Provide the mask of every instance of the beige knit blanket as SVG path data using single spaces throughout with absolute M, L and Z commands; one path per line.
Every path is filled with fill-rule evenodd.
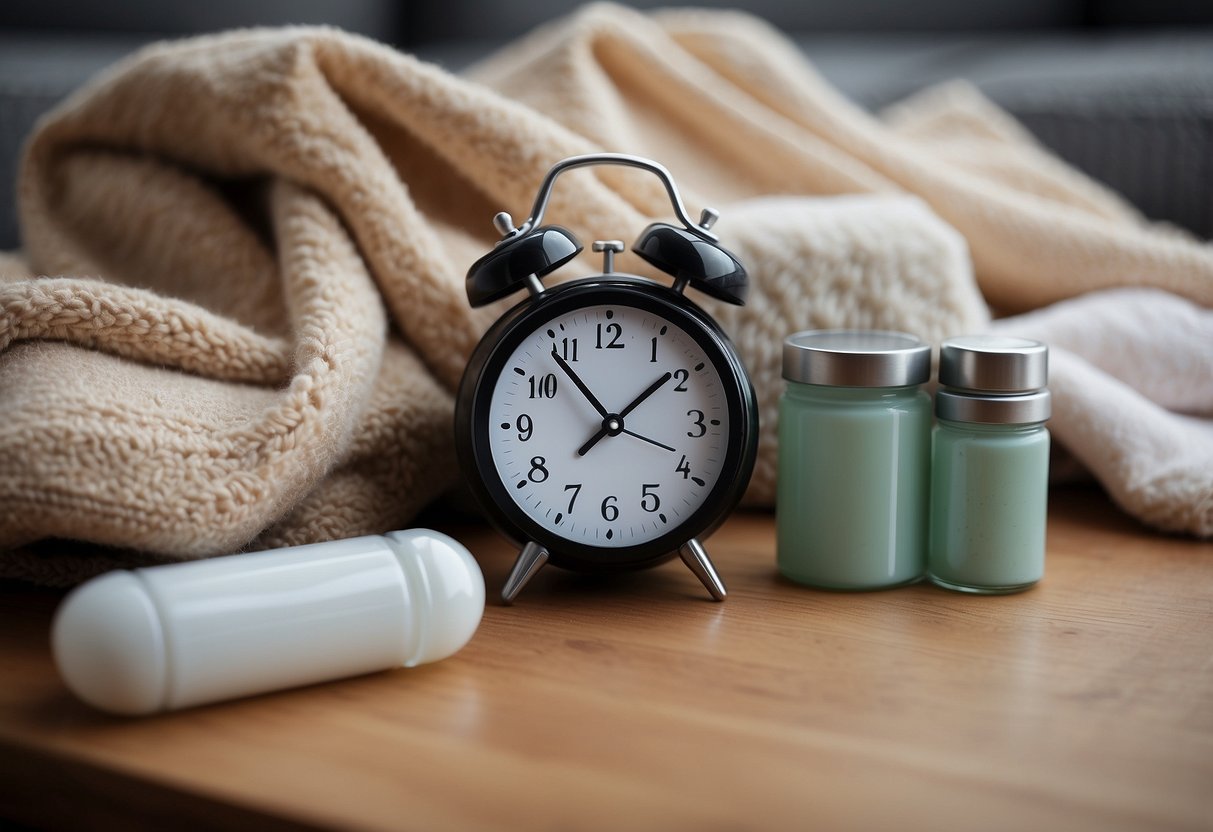
M 0 575 L 65 585 L 112 566 L 189 558 L 399 528 L 456 482 L 451 421 L 453 391 L 478 336 L 505 306 L 472 312 L 464 299 L 464 270 L 496 240 L 489 218 L 500 209 L 523 217 L 548 166 L 567 155 L 605 150 L 652 156 L 670 168 L 694 212 L 707 203 L 722 210 L 719 233 L 751 270 L 752 302 L 742 310 L 706 303 L 732 333 L 755 379 L 763 416 L 760 457 L 748 500 L 773 502 L 780 340 L 795 329 L 832 326 L 895 328 L 933 339 L 989 327 L 988 303 L 1004 313 L 1050 308 L 996 325 L 1054 343 L 1055 437 L 1132 513 L 1161 529 L 1213 534 L 1213 255 L 1209 245 L 1146 223 L 1117 197 L 1047 154 L 1014 122 L 965 85 L 933 90 L 877 119 L 845 101 L 781 35 L 743 14 L 686 11 L 650 15 L 598 4 L 517 43 L 462 78 L 365 40 L 327 29 L 248 31 L 151 46 L 92 81 L 41 123 L 24 154 L 18 197 L 25 246 L 20 256 L 0 257 Z M 586 239 L 629 238 L 669 208 L 659 184 L 631 170 L 600 169 L 562 178 L 548 216 Z M 649 274 L 634 257 L 624 255 L 621 268 Z M 589 256 L 565 277 L 593 270 Z

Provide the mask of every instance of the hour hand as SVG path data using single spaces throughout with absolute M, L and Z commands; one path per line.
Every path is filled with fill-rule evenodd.
M 602 417 L 606 418 L 609 414 L 604 407 L 589 389 L 564 358 L 558 354 L 553 345 L 552 356 L 562 370 L 572 381 L 589 402 Z
M 626 416 L 663 386 L 663 385 L 673 377 L 670 372 L 666 372 L 651 384 L 618 414 L 621 418 Z
M 579 456 L 583 456 L 587 453 L 600 441 L 607 436 L 609 431 L 608 427 L 605 424 L 576 451 Z
M 613 436 L 625 432 L 623 418 L 651 396 L 667 382 L 672 378 L 672 373 L 666 372 L 651 384 L 625 407 L 619 414 L 614 415 L 603 413 L 604 420 L 602 427 L 576 451 L 579 456 L 583 456 L 599 442 L 608 435 Z M 636 437 L 673 451 L 673 449 L 642 436 Z M 562 360 L 553 353 L 557 360 Z

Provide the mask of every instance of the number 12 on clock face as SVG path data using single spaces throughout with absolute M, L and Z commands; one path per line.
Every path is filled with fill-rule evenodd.
M 684 329 L 658 313 L 620 303 L 581 307 L 552 317 L 520 341 L 506 360 L 491 395 L 489 444 L 494 467 L 515 506 L 533 522 L 567 540 L 607 548 L 622 548 L 654 541 L 686 521 L 701 507 L 721 475 L 729 431 L 729 405 L 720 373 L 703 346 Z
M 478 308 L 525 289 L 529 296 L 505 312 L 484 335 L 470 357 L 455 402 L 455 436 L 460 468 L 473 495 L 496 527 L 522 547 L 500 596 L 508 604 L 546 563 L 583 572 L 648 568 L 678 555 L 717 602 L 728 592 L 699 539 L 722 521 L 739 500 L 753 471 L 758 439 L 758 415 L 753 389 L 738 353 L 718 324 L 685 294 L 688 287 L 728 304 L 743 305 L 750 285 L 744 267 L 711 230 L 720 214 L 705 206 L 695 221 L 688 212 L 669 171 L 655 161 L 625 154 L 601 153 L 566 158 L 553 165 L 539 186 L 530 217 L 519 224 L 504 210 L 492 218 L 501 240 L 468 268 L 466 287 L 469 303 Z M 556 179 L 568 170 L 603 165 L 625 166 L 651 173 L 663 183 L 679 225 L 656 220 L 642 231 L 630 250 L 653 268 L 674 278 L 671 285 L 615 270 L 615 257 L 626 249 L 622 240 L 596 240 L 592 249 L 603 254 L 602 274 L 548 286 L 542 280 L 577 257 L 583 246 L 567 228 L 543 222 Z

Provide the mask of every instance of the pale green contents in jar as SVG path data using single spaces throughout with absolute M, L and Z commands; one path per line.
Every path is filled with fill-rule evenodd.
M 925 570 L 927 531 L 927 501 L 929 488 L 930 398 L 916 386 L 887 388 L 831 387 L 791 382 L 780 403 L 777 515 L 777 561 L 781 573 L 798 582 L 827 589 L 860 590 L 895 586 L 920 580 Z
M 990 425 L 940 421 L 934 431 L 933 446 L 928 573 L 932 581 L 951 589 L 990 594 L 1018 591 L 1030 587 L 1042 578 L 1044 572 L 1049 448 L 1049 433 L 1041 423 L 1022 425 Z

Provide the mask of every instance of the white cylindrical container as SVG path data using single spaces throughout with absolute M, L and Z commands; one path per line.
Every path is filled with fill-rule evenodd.
M 52 645 L 58 669 L 70 689 L 89 704 L 107 711 L 131 715 L 176 709 L 400 666 L 412 666 L 445 658 L 460 649 L 474 633 L 483 611 L 485 593 L 482 573 L 466 548 L 445 534 L 418 529 L 101 575 L 73 591 L 58 609 L 52 631 Z

